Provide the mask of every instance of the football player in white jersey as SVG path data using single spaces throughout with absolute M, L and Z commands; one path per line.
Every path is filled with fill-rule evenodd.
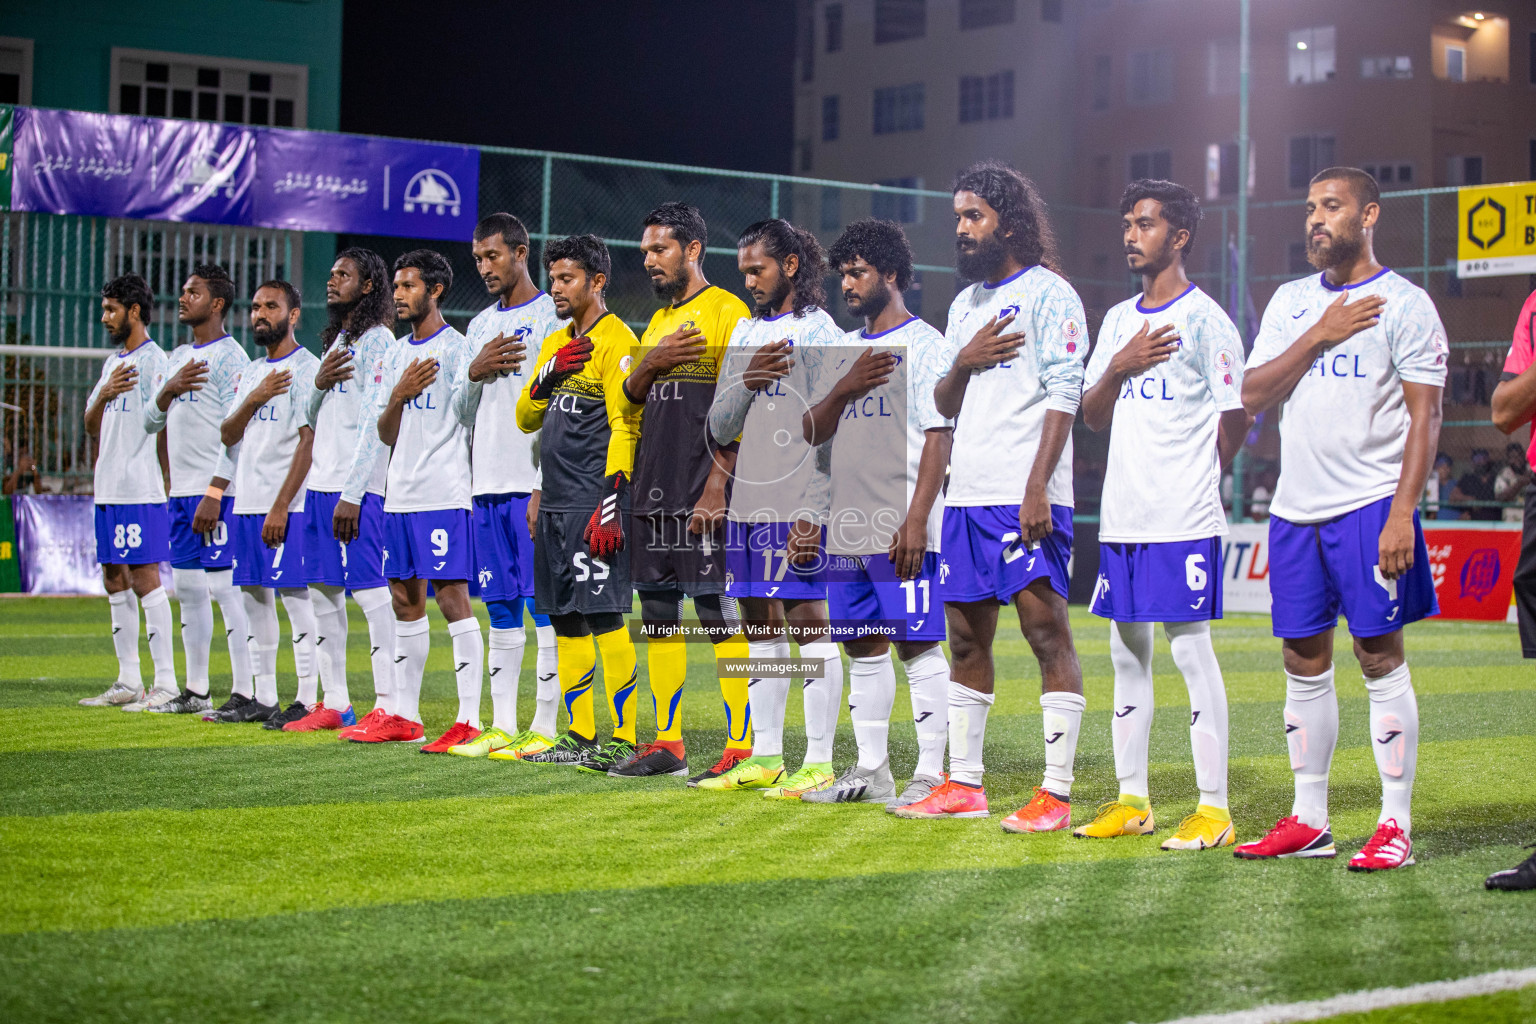
M 1410 807 L 1419 733 L 1417 704 L 1404 652 L 1402 626 L 1439 612 L 1417 507 L 1437 447 L 1448 349 L 1444 327 L 1427 293 L 1375 261 L 1372 238 L 1381 212 L 1377 181 L 1359 168 L 1332 167 L 1312 179 L 1304 211 L 1308 259 L 1322 273 L 1281 285 L 1268 305 L 1244 375 L 1242 398 L 1250 413 L 1281 406 L 1281 468 L 1269 525 L 1273 633 L 1281 637 L 1286 677 L 1285 729 L 1295 781 L 1294 808 L 1262 840 L 1236 847 L 1238 858 L 1333 857 L 1335 848 L 1328 817 L 1327 780 L 1339 726 L 1333 659 L 1334 634 L 1340 612 L 1346 615 L 1369 698 L 1372 747 L 1384 792 L 1378 828 L 1349 864 L 1351 870 L 1391 869 L 1412 864 Z
M 286 731 L 338 730 L 341 738 L 388 715 L 393 692 L 394 618 L 389 590 L 383 575 L 383 495 L 387 456 L 370 416 L 386 359 L 395 342 L 391 329 L 394 318 L 393 291 L 387 266 L 375 252 L 354 246 L 338 254 L 327 283 L 328 322 L 320 333 L 324 354 L 307 397 L 307 414 L 314 431 L 313 459 L 307 483 L 305 529 L 305 577 L 316 613 L 318 665 L 327 700 L 314 706 L 306 716 L 284 727 Z M 351 701 L 347 679 L 347 590 L 364 613 L 369 633 L 375 708 L 351 725 L 344 724 L 344 709 Z
M 96 551 L 109 601 L 114 646 L 120 666 L 117 681 L 102 694 L 79 701 L 83 706 L 113 706 L 137 712 L 169 702 L 180 693 L 175 675 L 170 606 L 159 576 L 159 563 L 170 557 L 169 522 L 164 481 L 154 436 L 148 432 L 144 413 L 155 397 L 154 380 L 164 374 L 165 354 L 149 336 L 146 325 L 154 299 L 142 277 L 126 273 L 103 286 L 101 322 L 117 348 L 104 362 L 100 377 L 89 396 L 84 421 L 86 432 L 99 441 L 94 481 Z M 145 693 L 139 659 L 139 607 L 142 602 L 155 673 L 153 689 Z
M 907 817 L 986 816 L 982 755 L 987 714 L 994 700 L 993 638 L 1001 604 L 1011 604 L 1041 670 L 1045 776 L 1029 802 L 1002 822 L 1005 831 L 1051 831 L 1068 827 L 1075 751 L 1084 703 L 1081 671 L 1071 634 L 1067 603 L 1072 535 L 1071 431 L 1079 403 L 1087 338 L 1081 301 L 1056 270 L 1055 244 L 1042 199 L 1029 179 L 1005 164 L 984 161 L 962 172 L 953 186 L 958 274 L 974 283 L 959 293 L 951 306 L 945 337 L 950 367 L 935 389 L 936 408 L 955 422 L 937 590 L 945 604 L 954 684 L 950 689 L 950 779 L 926 799 L 894 811 Z
M 492 700 L 492 726 L 470 742 L 449 749 L 452 755 L 510 760 L 551 748 L 555 741 L 559 693 L 555 631 L 546 615 L 533 614 L 538 642 L 536 710 L 529 730 L 518 730 L 517 696 L 525 649 L 524 605 L 533 601 L 533 534 L 529 524 L 536 519 L 539 476 L 532 457 L 538 433 L 524 433 L 516 423 L 516 402 L 526 380 L 522 367 L 537 354 L 530 350 L 561 327 L 553 300 L 535 285 L 528 271 L 529 237 L 523 222 L 504 211 L 484 217 L 474 228 L 472 249 L 480 276 L 495 301 L 470 322 L 467 337 L 473 357 L 457 395 L 461 421 L 472 425 L 472 478 L 475 569 L 481 597 L 491 617 L 487 662 Z
M 1143 179 L 1130 183 L 1121 200 L 1123 241 L 1129 270 L 1142 276 L 1143 293 L 1112 308 L 1104 320 L 1086 372 L 1082 407 L 1085 424 L 1096 432 L 1112 428 L 1101 509 L 1100 564 L 1092 605 L 1093 612 L 1110 620 L 1110 652 L 1115 674 L 1112 731 L 1119 795 L 1073 835 L 1100 839 L 1153 832 L 1149 785 L 1148 751 L 1153 712 L 1153 625 L 1161 621 L 1190 697 L 1190 736 L 1200 803 L 1162 848 L 1198 850 L 1231 845 L 1235 840 L 1227 798 L 1228 713 L 1224 684 L 1212 644 L 1210 620 L 1222 617 L 1221 538 L 1228 533 L 1220 493 L 1221 471 L 1241 446 L 1250 422 L 1240 399 L 1243 343 L 1221 306 L 1187 279 L 1185 267 L 1202 215 L 1195 193 L 1173 182 Z
M 823 669 L 803 682 L 807 748 L 801 768 L 791 775 L 783 765 L 783 726 L 791 680 L 785 675 L 749 679 L 749 708 L 755 733 L 753 755 L 720 776 L 699 780 L 700 789 L 760 789 L 767 797 L 793 799 L 831 784 L 833 741 L 842 690 L 842 662 L 828 622 L 823 534 L 829 491 L 830 439 L 814 448 L 804 443 L 803 413 L 808 407 L 810 368 L 819 353 L 843 343 L 843 333 L 824 308 L 825 255 L 813 234 L 777 218 L 752 224 L 739 236 L 738 265 L 755 305 L 754 318 L 742 321 L 732 334 L 709 415 L 709 428 L 718 446 L 741 439 L 726 525 L 727 595 L 738 599 L 752 658 L 788 658 L 786 627 L 800 646 L 801 658 L 820 662 Z
M 213 628 L 213 600 L 217 599 L 224 621 L 233 681 L 231 697 L 219 710 L 230 711 L 250 703 L 254 697 L 249 651 L 249 626 L 240 591 L 232 582 L 232 553 L 228 543 L 234 497 L 229 478 L 233 471 L 220 438 L 220 426 L 231 410 L 236 379 L 250 361 L 243 347 L 225 331 L 225 320 L 234 303 L 234 286 L 222 265 L 197 265 L 184 284 L 178 305 L 180 322 L 192 329 L 192 342 L 178 346 L 169 356 L 166 379 L 157 383 L 158 395 L 147 411 L 148 429 L 166 434 L 170 468 L 171 558 L 176 595 L 181 608 L 182 636 L 186 662 L 186 689 L 178 698 L 152 710 L 177 713 L 210 713 L 208 668 Z
M 396 620 L 396 674 L 392 716 L 348 736 L 355 742 L 415 742 L 424 739 L 419 703 L 430 642 L 426 606 L 428 580 L 433 583 L 438 607 L 448 621 L 459 701 L 455 722 L 436 740 L 420 749 L 437 754 L 478 737 L 484 660 L 480 627 L 472 612 L 467 582 L 472 569 L 470 449 L 468 429 L 454 411 L 455 386 L 463 377 L 471 356 L 468 341 L 444 320 L 439 306 L 452 282 L 452 267 L 440 253 L 422 249 L 404 253 L 394 263 L 394 299 L 397 318 L 409 322 L 412 330 L 391 348 L 376 395 L 375 412 L 379 439 L 391 449 L 386 481 L 384 573 L 389 580 Z
M 292 333 L 300 315 L 300 296 L 289 282 L 274 279 L 259 286 L 251 299 L 251 333 L 265 353 L 248 363 L 237 381 L 233 409 L 220 428 L 222 441 L 235 458 L 234 583 L 242 588 L 253 638 L 251 651 L 255 681 L 255 702 L 220 720 L 263 722 L 264 728 L 278 729 L 305 716 L 318 699 L 315 614 L 304 580 L 305 481 L 311 464 L 313 432 L 308 420 L 308 396 L 319 361 L 296 341 Z M 276 652 L 280 634 L 275 602 L 279 595 L 288 614 L 298 685 L 297 699 L 285 709 L 279 709 L 276 679 Z
M 804 414 L 805 438 L 813 446 L 832 435 L 830 507 L 827 538 L 829 604 L 834 635 L 843 641 L 850 658 L 849 709 L 858 750 L 858 763 L 825 789 L 803 795 L 806 802 L 882 802 L 890 810 L 925 799 L 942 781 L 947 724 L 949 666 L 940 645 L 945 637 L 943 614 L 933 598 L 943 507 L 940 492 L 949 458 L 952 426 L 933 406 L 933 388 L 943 371 L 943 335 L 907 310 L 902 295 L 913 279 L 913 251 L 898 224 L 867 219 L 851 224 L 829 250 L 829 263 L 840 275 L 843 297 L 851 314 L 864 317 L 865 328 L 849 332 L 837 355 L 823 359 L 810 386 L 811 409 Z M 893 640 L 907 673 L 920 756 L 911 782 L 898 798 L 888 758 L 888 730 L 897 687 L 890 649 Z

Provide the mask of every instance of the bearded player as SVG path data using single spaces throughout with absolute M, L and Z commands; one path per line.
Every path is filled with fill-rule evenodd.
M 891 810 L 921 801 L 942 783 L 950 671 L 940 644 L 945 637 L 943 616 L 933 597 L 943 508 L 940 492 L 949 459 L 952 426 L 933 406 L 933 388 L 943 371 L 943 335 L 907 310 L 902 295 L 912 281 L 913 254 L 901 227 L 888 221 L 868 220 L 852 223 L 828 251 L 850 313 L 865 318 L 865 328 L 850 331 L 836 359 L 824 360 L 809 392 L 814 405 L 804 416 L 806 442 L 815 445 L 832 435 L 830 507 L 827 538 L 829 607 L 850 658 L 849 710 L 858 751 L 858 763 L 825 789 L 803 795 L 810 803 L 879 802 Z M 906 670 L 919 751 L 915 774 L 898 797 L 888 755 L 888 736 L 897 683 L 889 652 L 893 642 Z
M 953 186 L 958 273 L 974 283 L 959 293 L 950 309 L 946 333 L 947 371 L 935 388 L 936 409 L 955 423 L 937 590 L 945 604 L 954 683 L 950 690 L 950 779 L 924 801 L 894 810 L 898 815 L 914 817 L 986 816 L 982 755 L 987 716 L 994 700 L 993 643 L 1001 605 L 1011 604 L 1041 671 L 1045 772 L 1029 803 L 1006 818 L 1002 828 L 1014 832 L 1054 831 L 1068 827 L 1075 754 L 1084 701 L 1081 670 L 1071 634 L 1067 603 L 1072 533 L 1071 432 L 1080 397 L 1087 338 L 1081 301 L 1058 272 L 1054 239 L 1042 200 L 1030 180 L 1004 163 L 982 162 L 963 171 Z
M 783 727 L 791 681 L 787 675 L 768 675 L 748 681 L 755 737 L 753 755 L 718 777 L 700 780 L 700 789 L 759 789 L 768 798 L 795 799 L 831 784 L 833 740 L 841 700 L 842 664 L 828 621 L 822 525 L 829 500 L 830 439 L 813 448 L 804 442 L 803 412 L 809 407 L 809 381 L 822 353 L 842 343 L 843 334 L 824 307 L 825 255 L 813 234 L 775 218 L 750 225 L 739 237 L 738 266 L 754 302 L 754 317 L 735 329 L 709 417 L 710 430 L 717 445 L 741 439 L 727 521 L 728 593 L 742 605 L 752 659 L 789 657 L 787 630 L 799 643 L 801 657 L 821 666 L 802 682 L 807 748 L 801 767 L 791 775 L 783 765 Z
M 742 300 L 706 281 L 702 270 L 708 229 L 697 208 L 674 201 L 656 208 L 645 218 L 641 247 L 654 292 L 669 303 L 654 314 L 641 340 L 641 357 L 624 384 L 624 395 L 642 418 L 631 491 L 633 504 L 631 569 L 641 606 L 657 729 L 656 739 L 632 761 L 613 770 L 615 776 L 687 775 L 680 703 L 687 670 L 687 649 L 680 630 L 683 599 L 691 597 L 696 615 L 720 659 L 747 656 L 734 599 L 725 595 L 725 551 L 721 532 L 737 445 L 713 445 L 707 422 L 723 352 L 734 328 L 749 315 Z M 690 784 L 720 775 L 751 754 L 751 726 L 745 677 L 721 677 L 727 733 L 723 756 Z
M 1219 489 L 1222 470 L 1240 448 L 1250 423 L 1240 400 L 1243 346 L 1235 326 L 1213 299 L 1189 282 L 1184 269 L 1202 216 L 1198 200 L 1191 190 L 1169 181 L 1137 180 L 1125 190 L 1120 206 L 1127 265 L 1142 277 L 1143 293 L 1110 309 L 1086 372 L 1082 414 L 1090 430 L 1112 429 L 1101 509 L 1100 569 L 1091 610 L 1110 620 L 1110 653 L 1115 676 L 1112 733 L 1119 793 L 1091 822 L 1073 831 L 1081 839 L 1151 834 L 1154 825 L 1149 786 L 1148 752 L 1154 701 L 1152 666 L 1155 623 L 1161 622 L 1190 697 L 1190 738 L 1200 802 L 1162 848 L 1199 850 L 1231 845 L 1235 836 L 1227 799 L 1228 714 L 1224 683 L 1211 640 L 1210 621 L 1221 617 L 1222 539 L 1228 531 Z
M 607 773 L 635 755 L 636 655 L 623 620 L 631 607 L 630 557 L 623 531 L 629 515 L 629 477 L 633 469 L 638 418 L 624 398 L 622 385 L 633 364 L 634 335 L 603 301 L 612 266 L 607 248 L 595 235 L 583 235 L 547 242 L 543 255 L 556 314 L 570 323 L 543 340 L 536 364 L 517 402 L 517 423 L 526 432 L 540 431 L 542 488 L 535 541 L 535 611 L 549 616 L 557 637 L 561 692 L 570 720 L 569 730 L 548 750 L 523 756 L 522 763 L 573 766 L 589 772 Z M 592 690 L 597 656 L 601 655 L 614 733 L 606 745 L 597 742 Z
M 382 370 L 395 343 L 390 327 L 395 316 L 388 270 L 381 257 L 367 248 L 347 248 L 336 258 L 327 283 L 328 322 L 320 334 L 324 354 L 306 399 L 315 437 L 306 501 L 306 577 L 317 616 L 319 666 L 327 695 L 350 702 L 347 677 L 348 622 L 345 595 L 349 591 L 367 620 L 375 702 L 372 710 L 353 725 L 343 725 L 342 708 L 318 704 L 306 717 L 285 727 L 287 731 L 339 730 L 342 739 L 389 716 L 393 692 L 394 620 L 389 589 L 383 574 L 383 496 L 388 459 L 370 415 L 382 383 Z
M 1269 524 L 1273 632 L 1281 639 L 1286 682 L 1285 729 L 1295 781 L 1294 808 L 1263 839 L 1236 847 L 1238 858 L 1336 856 L 1328 815 L 1328 776 L 1339 724 L 1333 660 L 1334 636 L 1340 611 L 1346 616 L 1369 699 L 1371 744 L 1382 786 L 1382 805 L 1375 833 L 1347 865 L 1356 872 L 1413 865 L 1410 810 L 1419 735 L 1418 709 L 1404 650 L 1402 626 L 1438 613 L 1432 572 L 1416 507 L 1437 449 L 1448 348 L 1444 327 L 1428 294 L 1376 261 L 1372 242 L 1381 211 L 1376 180 L 1363 170 L 1335 166 L 1313 177 L 1304 208 L 1308 260 L 1322 273 L 1281 285 L 1267 306 L 1243 381 L 1242 400 L 1250 414 L 1281 406 L 1281 470 Z

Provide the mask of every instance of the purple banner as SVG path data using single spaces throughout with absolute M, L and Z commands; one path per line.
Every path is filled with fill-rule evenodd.
M 16 110 L 12 195 L 13 209 L 52 213 L 228 224 L 250 224 L 256 171 L 256 131 L 238 126 L 22 107 Z
M 12 197 L 14 209 L 34 212 L 258 226 L 296 230 L 464 240 L 477 220 L 479 152 L 476 148 L 359 136 L 176 120 L 16 107 Z
M 254 223 L 267 227 L 439 239 L 466 239 L 477 219 L 479 151 L 475 148 L 313 132 L 268 130 L 259 134 L 257 149 L 259 176 Z

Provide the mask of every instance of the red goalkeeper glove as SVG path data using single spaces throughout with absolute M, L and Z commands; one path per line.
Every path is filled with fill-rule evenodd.
M 592 341 L 586 335 L 568 340 L 538 371 L 530 390 L 530 398 L 539 401 L 548 401 L 560 383 L 583 368 L 590 359 L 594 348 Z
M 607 559 L 622 549 L 624 541 L 622 519 L 624 514 L 623 503 L 628 485 L 626 474 L 620 471 L 604 479 L 602 497 L 584 532 L 584 538 L 592 555 L 601 559 Z

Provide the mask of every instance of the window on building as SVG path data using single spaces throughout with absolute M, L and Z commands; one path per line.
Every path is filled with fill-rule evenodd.
M 841 52 L 843 45 L 843 6 L 839 3 L 827 4 L 824 10 L 825 49 L 827 53 Z
M 963 123 L 1012 118 L 1014 102 L 1014 73 L 1010 70 L 986 76 L 965 76 L 960 79 L 960 103 L 959 120 Z
M 834 141 L 839 138 L 840 130 L 840 99 L 837 95 L 822 97 L 821 134 L 822 141 Z
M 1093 62 L 1092 96 L 1091 103 L 1093 111 L 1101 111 L 1109 109 L 1112 84 L 1112 64 L 1110 55 L 1096 55 Z
M 1366 79 L 1381 78 L 1412 79 L 1412 61 L 1410 56 L 1380 56 L 1361 58 L 1361 77 Z
M 909 194 L 874 192 L 871 196 L 871 213 L 874 218 L 893 221 L 906 224 L 921 222 L 922 201 L 921 197 Z M 923 188 L 923 178 L 915 176 L 881 180 L 878 184 L 890 187 L 918 189 Z
M 1098 208 L 1108 207 L 1110 203 L 1109 197 L 1110 181 L 1110 158 L 1107 154 L 1094 157 L 1091 182 L 1090 201 L 1091 205 Z
M 814 59 L 815 55 L 814 36 L 814 22 L 810 17 L 796 19 L 795 54 L 800 72 L 800 82 L 811 82 L 814 78 Z
M 291 127 L 307 126 L 307 66 L 160 52 L 112 48 L 112 113 Z
M 1235 142 L 1221 144 L 1212 144 L 1207 149 L 1207 167 L 1206 198 L 1210 200 L 1238 195 L 1240 146 Z
M 32 74 L 33 40 L 0 36 L 0 103 L 25 105 L 32 102 Z
M 1466 81 L 1466 50 L 1465 46 L 1447 45 L 1445 49 L 1446 63 L 1446 78 L 1451 81 L 1462 82 Z
M 1041 0 L 1041 16 L 1043 22 L 1060 23 L 1063 19 L 1063 0 Z
M 874 134 L 890 134 L 899 132 L 923 130 L 924 124 L 924 87 L 922 83 L 911 83 L 906 85 L 880 88 L 874 91 L 874 111 L 873 128 Z
M 926 30 L 926 0 L 875 0 L 875 43 L 880 44 L 924 37 Z
M 1158 149 L 1130 154 L 1129 163 L 1129 180 L 1150 179 L 1172 180 L 1171 149 Z
M 1016 17 L 1016 0 L 960 0 L 960 26 L 961 30 L 983 28 L 1013 23 Z
M 1214 40 L 1207 44 L 1207 91 L 1210 96 L 1235 95 L 1239 89 L 1239 44 L 1237 40 Z
M 1334 26 L 1325 26 L 1291 31 L 1288 35 L 1288 81 L 1293 84 L 1308 84 L 1334 80 L 1336 71 L 1336 32 Z
M 1448 161 L 1447 185 L 1454 186 L 1479 185 L 1485 182 L 1485 164 L 1483 156 L 1452 156 Z
M 809 139 L 801 139 L 796 144 L 797 162 L 797 168 L 800 173 L 810 172 L 813 166 L 812 155 L 812 147 Z
M 1291 138 L 1289 145 L 1288 178 L 1289 187 L 1304 189 L 1308 187 L 1313 176 L 1323 169 L 1335 165 L 1335 138 L 1330 135 L 1307 135 Z
M 1413 164 L 1398 162 L 1362 163 L 1361 168 L 1376 178 L 1378 184 L 1384 187 L 1391 186 L 1405 186 L 1414 184 Z
M 1169 102 L 1172 98 L 1172 67 L 1171 54 L 1166 50 L 1135 51 L 1129 55 L 1127 79 L 1127 98 L 1130 105 L 1143 106 Z
M 842 195 L 842 189 L 834 187 L 824 187 L 821 191 L 820 218 L 820 230 L 824 232 L 831 232 L 840 230 L 842 223 L 841 201 Z

